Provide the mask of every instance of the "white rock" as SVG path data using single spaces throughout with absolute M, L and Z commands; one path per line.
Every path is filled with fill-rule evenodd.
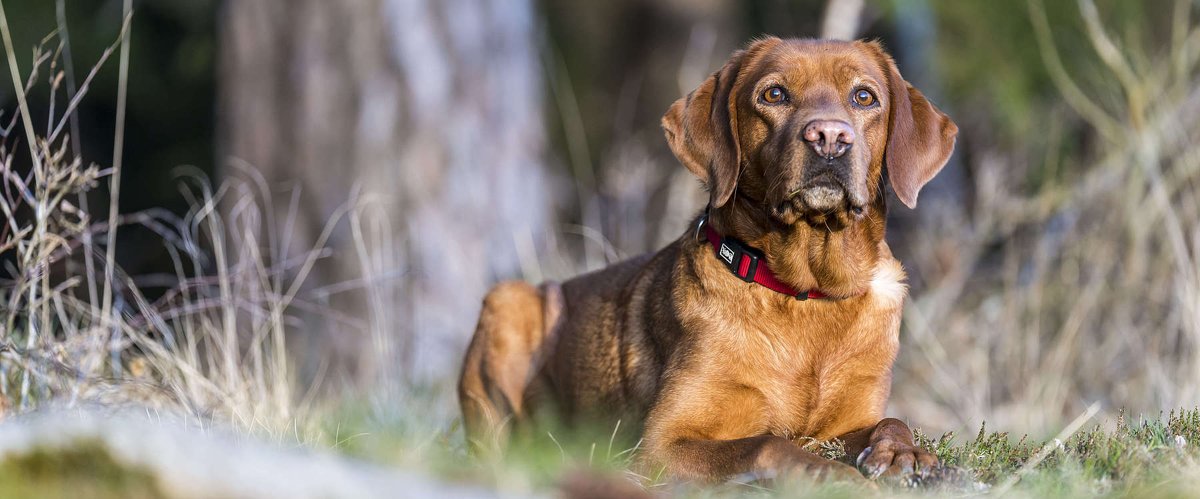
M 163 492 L 172 497 L 285 497 L 294 498 L 451 497 L 472 498 L 495 497 L 496 493 L 480 488 L 447 483 L 417 472 L 385 468 L 333 454 L 309 450 L 285 449 L 248 437 L 200 426 L 179 418 L 127 411 L 115 413 L 75 409 L 44 412 L 9 418 L 0 425 L 0 459 L 39 449 L 68 448 L 81 442 L 98 442 L 107 447 L 113 458 L 124 465 L 145 470 L 155 476 Z

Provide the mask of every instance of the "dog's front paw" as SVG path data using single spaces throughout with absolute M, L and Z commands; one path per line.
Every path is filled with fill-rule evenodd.
M 915 474 L 921 476 L 925 476 L 938 465 L 937 457 L 921 447 L 885 438 L 876 442 L 862 451 L 856 461 L 858 468 L 871 478 L 883 476 L 907 476 Z

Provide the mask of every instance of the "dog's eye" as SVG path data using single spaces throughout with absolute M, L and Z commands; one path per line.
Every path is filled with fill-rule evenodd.
M 869 89 L 859 89 L 852 93 L 852 99 L 857 106 L 861 107 L 870 107 L 876 103 L 876 97 Z
M 773 104 L 778 104 L 787 100 L 787 94 L 780 86 L 772 86 L 764 91 L 761 97 L 764 103 Z

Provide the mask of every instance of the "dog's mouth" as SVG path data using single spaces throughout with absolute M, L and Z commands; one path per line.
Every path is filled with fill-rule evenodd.
M 788 225 L 803 221 L 815 227 L 823 227 L 833 230 L 839 230 L 864 215 L 864 203 L 856 200 L 849 190 L 835 178 L 826 175 L 812 180 L 797 188 L 791 190 L 783 195 L 783 200 L 775 203 L 771 208 L 772 216 Z

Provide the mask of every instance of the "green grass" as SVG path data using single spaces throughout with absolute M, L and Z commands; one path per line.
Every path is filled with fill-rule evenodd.
M 885 494 L 955 496 L 998 493 L 1046 497 L 1087 496 L 1100 495 L 1121 497 L 1200 495 L 1200 446 L 1200 411 L 1190 410 L 1131 421 L 1123 416 L 1112 422 L 1094 424 L 1060 441 L 1044 441 L 981 428 L 973 437 L 965 440 L 950 432 L 934 439 L 918 432 L 918 443 L 937 454 L 946 467 L 924 480 L 883 479 L 876 482 L 877 492 Z M 357 439 L 339 449 L 360 458 L 421 467 L 451 480 L 471 482 L 510 492 L 550 492 L 587 483 L 619 487 L 625 479 L 636 480 L 651 489 L 684 496 L 723 497 L 747 494 L 767 496 L 804 494 L 819 497 L 856 497 L 873 490 L 846 484 L 814 484 L 799 478 L 784 483 L 699 485 L 674 483 L 636 467 L 636 451 L 617 443 L 610 451 L 609 436 L 600 431 L 580 435 L 558 429 L 517 442 L 503 459 L 481 460 L 467 456 L 459 428 L 454 423 L 436 431 L 418 430 L 422 423 L 360 420 Z M 405 426 L 407 430 L 376 433 L 369 428 L 378 425 L 391 428 Z M 827 444 L 822 452 L 835 457 L 840 446 Z
M 932 438 L 917 430 L 917 442 L 937 455 L 945 467 L 925 479 L 877 479 L 873 489 L 842 483 L 812 483 L 801 477 L 778 483 L 729 483 L 714 485 L 678 484 L 662 477 L 657 471 L 637 467 L 637 445 L 612 438 L 612 429 L 578 432 L 558 428 L 515 441 L 504 457 L 483 459 L 468 456 L 458 422 L 445 423 L 445 417 L 395 414 L 388 419 L 361 413 L 332 418 L 342 439 L 337 451 L 359 458 L 409 468 L 415 467 L 452 481 L 472 483 L 515 494 L 575 491 L 585 487 L 618 490 L 632 481 L 666 495 L 695 497 L 766 496 L 860 497 L 863 493 L 920 496 L 1007 495 L 1050 497 L 1108 496 L 1113 497 L 1200 496 L 1200 410 L 1187 410 L 1133 420 L 1122 415 L 1114 421 L 1092 422 L 1060 441 L 1014 435 L 983 426 L 970 439 L 951 433 Z M 830 457 L 837 457 L 841 446 L 829 443 L 814 448 Z M 332 434 L 333 426 L 322 430 Z
M 770 482 L 705 484 L 676 482 L 638 464 L 639 446 L 612 429 L 574 430 L 552 426 L 515 440 L 504 456 L 470 457 L 450 403 L 431 393 L 409 399 L 406 404 L 351 404 L 319 416 L 312 433 L 298 432 L 293 442 L 276 435 L 276 443 L 327 451 L 389 469 L 415 470 L 448 482 L 473 485 L 514 496 L 577 494 L 596 491 L 627 497 L 649 492 L 669 497 L 855 497 L 872 496 L 957 497 L 981 495 L 1031 497 L 1197 497 L 1200 493 L 1200 410 L 1179 411 L 1150 417 L 1094 421 L 1059 440 L 1045 440 L 994 431 L 985 426 L 967 439 L 951 433 L 934 438 L 917 431 L 918 443 L 936 454 L 945 466 L 923 479 L 879 479 L 870 484 L 816 483 L 802 476 Z M 0 497 L 163 497 L 154 472 L 115 460 L 100 439 L 83 439 L 72 445 L 35 446 L 0 456 Z M 813 444 L 812 449 L 834 459 L 843 454 L 837 442 Z M 204 466 L 199 461 L 177 466 Z M 203 489 L 187 492 L 204 497 Z

